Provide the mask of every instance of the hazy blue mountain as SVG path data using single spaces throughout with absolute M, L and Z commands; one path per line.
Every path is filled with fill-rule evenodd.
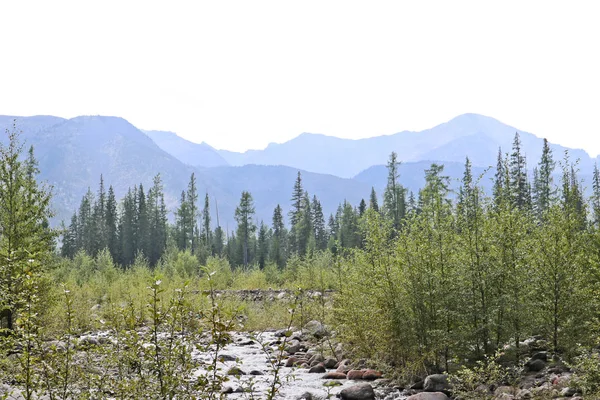
M 269 165 L 285 165 L 309 171 L 332 174 L 343 177 L 352 177 L 371 166 L 385 163 L 390 153 L 394 150 L 402 162 L 412 162 L 426 160 L 463 163 L 466 156 L 470 158 L 475 166 L 486 167 L 495 165 L 499 146 L 505 154 L 511 150 L 515 132 L 519 132 L 522 143 L 522 149 L 527 158 L 529 167 L 533 168 L 540 158 L 543 139 L 505 124 L 493 118 L 475 114 L 465 114 L 430 129 L 419 132 L 406 131 L 390 135 L 357 140 L 343 139 L 317 134 L 304 133 L 289 141 L 281 144 L 271 144 L 263 150 L 251 150 L 244 153 L 238 153 L 220 150 L 219 153 L 232 165 L 256 164 Z M 581 159 L 580 167 L 584 170 L 591 168 L 594 162 L 585 151 L 578 149 L 570 149 L 571 160 Z M 553 144 L 552 148 L 556 159 L 561 159 L 566 148 L 562 146 Z
M 176 133 L 165 131 L 154 131 L 143 131 L 162 149 L 184 163 L 189 165 L 201 167 L 206 167 L 225 166 L 229 164 L 217 151 L 207 144 L 203 142 L 199 144 L 191 142 L 180 137 Z

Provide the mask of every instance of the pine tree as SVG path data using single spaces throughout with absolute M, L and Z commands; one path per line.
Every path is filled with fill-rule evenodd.
M 405 190 L 398 181 L 399 177 L 398 166 L 399 168 L 400 163 L 397 159 L 397 154 L 392 151 L 387 165 L 388 173 L 388 180 L 384 195 L 384 206 L 385 214 L 389 220 L 391 220 L 395 231 L 400 231 L 401 223 L 405 216 Z
M 507 188 L 505 188 L 505 184 L 507 172 L 505 166 L 505 162 L 502 153 L 501 148 L 499 148 L 498 151 L 496 168 L 494 184 L 493 188 L 493 192 L 494 206 L 498 209 L 505 198 L 506 194 Z
M 189 227 L 191 219 L 188 200 L 187 202 L 186 192 L 182 191 L 180 198 L 179 206 L 175 213 L 176 217 L 175 226 L 175 233 L 176 241 L 177 245 L 180 250 L 186 250 L 190 248 L 191 239 L 189 235 Z
M 93 221 L 93 239 L 94 245 L 92 256 L 96 256 L 100 251 L 107 247 L 107 232 L 105 223 L 106 215 L 106 192 L 105 192 L 103 176 L 101 174 L 99 188 L 93 210 L 92 215 Z
M 255 211 L 253 200 L 251 195 L 248 191 L 243 191 L 241 196 L 240 203 L 235 211 L 235 218 L 238 224 L 237 235 L 238 239 L 240 242 L 242 250 L 242 261 L 244 266 L 247 267 L 250 261 L 249 256 L 250 237 L 256 229 L 256 227 L 252 221 Z
M 149 192 L 147 197 L 148 217 L 149 231 L 148 235 L 149 241 L 147 252 L 148 263 L 152 266 L 156 265 L 166 249 L 167 243 L 168 228 L 167 209 L 165 204 L 162 180 L 159 173 L 153 179 L 153 185 Z
M 212 241 L 210 223 L 211 225 L 210 209 L 209 196 L 207 192 L 205 195 L 204 207 L 202 211 L 203 219 L 202 217 L 203 223 L 203 227 L 202 231 L 201 236 L 205 246 L 210 249 Z
M 113 260 L 119 260 L 120 256 L 119 250 L 119 246 L 118 229 L 117 231 L 118 224 L 117 203 L 112 185 L 109 187 L 106 204 L 105 224 L 107 239 L 107 246 Z
M 120 262 L 124 267 L 133 264 L 137 250 L 135 234 L 136 230 L 136 215 L 137 213 L 135 201 L 135 194 L 138 190 L 136 185 L 133 190 L 130 188 L 126 196 L 122 199 L 122 203 L 119 221 L 119 228 L 118 228 L 120 247 Z
M 269 257 L 269 231 L 267 226 L 261 221 L 259 230 L 258 235 L 258 244 L 257 259 L 260 270 L 264 268 Z
M 325 250 L 327 247 L 327 243 L 328 239 L 324 216 L 321 203 L 320 202 L 315 195 L 312 202 L 312 211 L 313 219 L 312 224 L 314 232 L 315 241 L 315 245 L 317 250 Z
M 379 212 L 379 207 L 378 202 L 377 195 L 375 191 L 374 187 L 372 187 L 370 198 L 369 208 L 373 209 L 374 211 Z
M 289 213 L 290 220 L 290 224 L 293 228 L 300 220 L 303 208 L 304 196 L 304 190 L 302 184 L 302 180 L 300 171 L 298 171 L 297 177 L 294 186 L 292 196 L 292 208 Z
M 61 248 L 61 256 L 68 258 L 72 258 L 77 252 L 77 213 L 73 213 L 69 227 L 64 229 L 63 240 L 63 244 Z
M 48 221 L 52 216 L 50 209 L 51 191 L 46 185 L 37 183 L 36 178 L 39 173 L 32 146 L 26 159 L 22 162 L 23 148 L 15 122 L 11 131 L 7 130 L 8 141 L 5 145 L 0 140 L 0 260 L 0 318 L 5 318 L 7 329 L 14 330 L 16 317 L 27 298 L 39 295 L 38 283 L 44 268 L 52 254 L 54 233 L 49 227 Z M 34 286 L 25 284 L 26 279 L 35 281 Z
M 367 208 L 366 203 L 364 199 L 361 199 L 361 201 L 359 204 L 358 211 L 359 217 L 362 217 L 364 214 Z
M 512 205 L 521 210 L 531 210 L 531 197 L 529 184 L 527 174 L 526 156 L 521 153 L 521 143 L 519 133 L 517 132 L 514 138 L 512 152 L 510 158 L 510 192 Z
M 199 236 L 197 223 L 198 215 L 198 208 L 197 204 L 198 200 L 197 185 L 195 174 L 196 173 L 192 173 L 190 177 L 190 181 L 188 185 L 188 189 L 186 194 L 186 198 L 188 203 L 189 220 L 188 221 L 189 225 L 187 227 L 188 236 L 190 239 L 190 247 L 192 254 L 196 254 L 198 245 L 198 236 Z
M 596 229 L 600 229 L 600 171 L 595 163 L 593 172 L 592 193 L 591 201 L 592 209 L 593 221 Z
M 275 208 L 273 213 L 272 224 L 273 233 L 272 246 L 270 253 L 272 259 L 281 270 L 284 267 L 286 262 L 286 245 L 285 247 L 286 233 L 283 217 L 283 211 L 279 204 Z
M 134 237 L 135 239 L 135 256 L 139 253 L 143 254 L 143 256 L 147 258 L 150 252 L 149 247 L 150 247 L 149 232 L 149 223 L 148 208 L 146 202 L 146 197 L 142 183 L 140 184 L 137 191 L 135 201 L 136 206 L 135 227 Z
M 555 168 L 555 163 L 553 159 L 552 151 L 549 146 L 548 140 L 544 138 L 542 156 L 536 170 L 534 170 L 534 204 L 537 217 L 540 221 L 543 219 L 543 215 L 548 209 L 554 200 L 555 193 L 552 174 Z

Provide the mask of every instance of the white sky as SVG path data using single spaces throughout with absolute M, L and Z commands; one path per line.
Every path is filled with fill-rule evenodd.
M 584 148 L 594 155 L 600 152 L 600 2 L 566 1 L 301 1 L 131 1 L 81 1 L 3 1 L 0 5 L 0 114 L 19 115 L 47 114 L 68 117 L 85 114 L 122 116 L 140 128 L 170 130 L 196 142 L 205 141 L 218 148 L 237 150 L 265 147 L 269 142 L 282 142 L 305 132 L 355 138 L 428 128 L 466 112 L 481 113 L 566 146 Z

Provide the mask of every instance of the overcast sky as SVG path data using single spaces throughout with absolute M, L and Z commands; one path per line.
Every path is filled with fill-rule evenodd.
M 68 118 L 84 114 L 122 116 L 141 129 L 171 130 L 190 140 L 232 150 L 263 148 L 270 142 L 283 142 L 303 132 L 321 133 L 340 137 L 357 138 L 428 128 L 466 112 L 482 113 L 565 146 L 584 148 L 593 155 L 600 153 L 600 2 L 516 1 L 295 1 L 80 1 L 3 1 L 0 6 L 0 114 L 19 115 L 51 114 Z

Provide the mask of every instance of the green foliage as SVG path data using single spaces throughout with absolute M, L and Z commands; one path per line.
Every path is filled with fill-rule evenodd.
M 573 383 L 575 387 L 581 391 L 584 396 L 591 398 L 598 398 L 600 395 L 600 357 L 597 352 L 584 351 L 580 355 L 576 357 L 572 366 L 574 373 Z
M 460 399 L 469 400 L 476 400 L 491 399 L 495 398 L 489 388 L 497 387 L 511 382 L 518 374 L 518 370 L 510 370 L 499 363 L 500 354 L 498 353 L 493 356 L 486 357 L 484 360 L 477 361 L 473 367 L 469 368 L 464 366 L 456 372 L 449 376 L 449 381 L 452 387 L 453 395 Z

